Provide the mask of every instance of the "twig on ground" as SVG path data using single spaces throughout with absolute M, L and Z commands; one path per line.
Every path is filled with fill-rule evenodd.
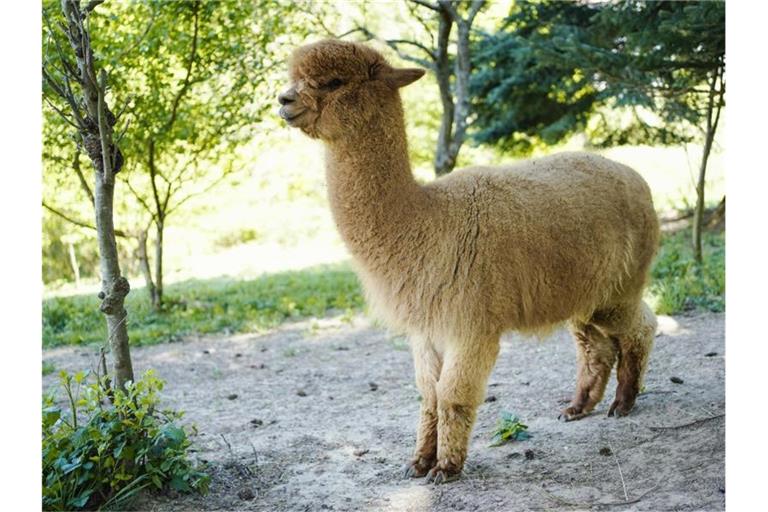
M 629 500 L 625 482 L 619 461 L 611 444 L 609 440 L 608 444 L 614 459 L 617 465 L 622 485 L 625 498 L 625 500 Z
M 705 423 L 720 418 L 725 417 L 725 413 L 720 414 L 706 418 L 701 419 L 688 423 L 680 425 L 668 426 L 652 426 L 646 427 L 654 431 L 667 430 L 673 430 L 685 428 Z
M 220 434 L 220 435 L 228 449 L 229 453 L 230 451 L 230 456 L 234 455 L 233 454 L 232 448 L 230 443 L 226 438 L 224 434 Z
M 607 502 L 593 502 L 589 503 L 585 502 L 570 502 L 554 494 L 543 487 L 536 487 L 544 496 L 549 498 L 564 506 L 583 508 L 621 506 L 640 502 L 646 496 L 659 487 L 659 485 L 657 484 L 632 500 Z

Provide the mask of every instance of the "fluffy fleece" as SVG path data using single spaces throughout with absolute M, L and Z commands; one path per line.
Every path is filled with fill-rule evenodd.
M 291 88 L 279 96 L 281 116 L 291 125 L 325 142 L 327 183 L 331 209 L 338 228 L 355 261 L 371 307 L 392 327 L 410 334 L 417 384 L 423 397 L 414 458 L 405 466 L 405 476 L 425 476 L 438 483 L 457 478 L 463 467 L 472 426 L 499 349 L 499 337 L 505 331 L 542 332 L 568 320 L 579 352 L 577 390 L 561 418 L 577 419 L 592 411 L 602 398 L 612 367 L 617 363 L 618 390 L 608 414 L 620 416 L 629 413 L 641 385 L 656 326 L 655 316 L 640 299 L 658 242 L 658 223 L 648 186 L 635 171 L 619 163 L 588 153 L 565 153 L 502 167 L 470 167 L 423 185 L 413 179 L 408 154 L 403 111 L 398 89 L 423 76 L 423 70 L 392 68 L 376 50 L 361 44 L 327 40 L 297 48 L 290 63 Z

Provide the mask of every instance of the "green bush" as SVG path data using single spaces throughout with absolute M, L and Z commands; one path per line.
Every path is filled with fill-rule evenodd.
M 689 232 L 685 231 L 670 235 L 664 235 L 652 272 L 652 282 L 649 290 L 656 312 L 660 314 L 671 314 L 693 310 L 703 310 L 717 312 L 725 311 L 725 233 L 705 233 L 703 240 L 703 261 L 700 266 L 694 261 Z
M 139 380 L 126 386 L 126 393 L 114 390 L 111 403 L 103 380 L 88 383 L 85 371 L 72 375 L 62 370 L 60 374 L 62 390 L 66 393 L 69 409 L 62 410 L 51 395 L 44 397 L 42 413 L 42 474 L 44 510 L 115 509 L 125 505 L 140 491 L 146 488 L 161 490 L 171 488 L 181 492 L 207 492 L 209 477 L 188 459 L 188 450 L 191 444 L 183 427 L 177 424 L 183 413 L 158 409 L 158 394 L 165 384 L 149 371 Z

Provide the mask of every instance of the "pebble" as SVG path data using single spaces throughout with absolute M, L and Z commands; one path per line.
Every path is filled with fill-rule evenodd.
M 497 400 L 496 396 L 493 395 L 489 395 L 485 400 L 486 404 L 487 403 L 495 402 Z
M 240 490 L 239 490 L 237 494 L 238 498 L 242 500 L 247 501 L 254 500 L 255 496 L 253 492 L 250 488 L 244 488 Z
M 369 452 L 369 449 L 365 448 L 360 448 L 353 451 L 353 455 L 359 457 Z
M 378 390 L 378 384 L 377 384 L 374 382 L 369 382 L 370 391 L 374 391 Z
M 306 397 L 307 395 L 307 394 L 303 389 L 299 389 L 296 394 L 301 397 Z
M 676 384 L 680 384 L 684 383 L 683 379 L 674 376 L 670 378 L 670 381 Z
M 611 456 L 612 454 L 612 450 L 608 447 L 603 447 L 599 449 L 599 454 L 603 456 Z
M 535 456 L 534 451 L 531 449 L 527 449 L 529 450 L 525 450 L 524 454 L 526 460 L 533 460 Z
M 234 394 L 229 394 L 227 397 L 227 399 L 232 400 L 234 400 L 238 398 L 238 395 L 233 393 Z

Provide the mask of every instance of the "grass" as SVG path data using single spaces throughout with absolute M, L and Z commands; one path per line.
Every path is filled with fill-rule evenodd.
M 152 311 L 143 289 L 134 290 L 127 299 L 129 337 L 133 345 L 145 345 L 174 341 L 193 334 L 225 333 L 263 331 L 294 319 L 322 317 L 339 312 L 347 317 L 363 309 L 364 301 L 358 280 L 347 264 L 336 264 L 271 274 L 249 280 L 224 279 L 192 280 L 168 286 L 166 290 L 166 309 L 160 313 Z M 652 281 L 647 298 L 658 314 L 672 314 L 694 310 L 723 311 L 725 307 L 725 241 L 723 233 L 704 233 L 704 264 L 700 267 L 693 262 L 689 229 L 675 234 L 665 234 L 652 273 Z M 43 302 L 43 347 L 102 343 L 106 338 L 106 327 L 95 296 L 79 296 L 49 298 Z M 286 358 L 297 355 L 287 350 Z
M 661 246 L 652 271 L 652 281 L 648 291 L 650 304 L 658 314 L 672 314 L 695 310 L 721 312 L 725 310 L 725 233 L 703 233 L 703 262 L 701 266 L 697 265 L 693 259 L 689 229 L 680 232 L 663 235 Z
M 193 334 L 260 331 L 273 328 L 289 320 L 362 310 L 363 300 L 361 289 L 356 277 L 347 264 L 336 264 L 316 267 L 304 270 L 277 273 L 250 280 L 218 279 L 188 281 L 171 285 L 166 288 L 166 308 L 160 314 L 152 310 L 143 289 L 135 290 L 127 297 L 126 307 L 129 312 L 128 328 L 131 345 L 145 345 L 174 341 Z M 106 339 L 106 328 L 103 316 L 98 310 L 99 301 L 95 296 L 51 297 L 43 302 L 43 347 L 100 343 Z
M 56 369 L 55 365 L 52 363 L 48 361 L 43 361 L 42 364 L 42 375 L 44 376 L 52 374 Z

